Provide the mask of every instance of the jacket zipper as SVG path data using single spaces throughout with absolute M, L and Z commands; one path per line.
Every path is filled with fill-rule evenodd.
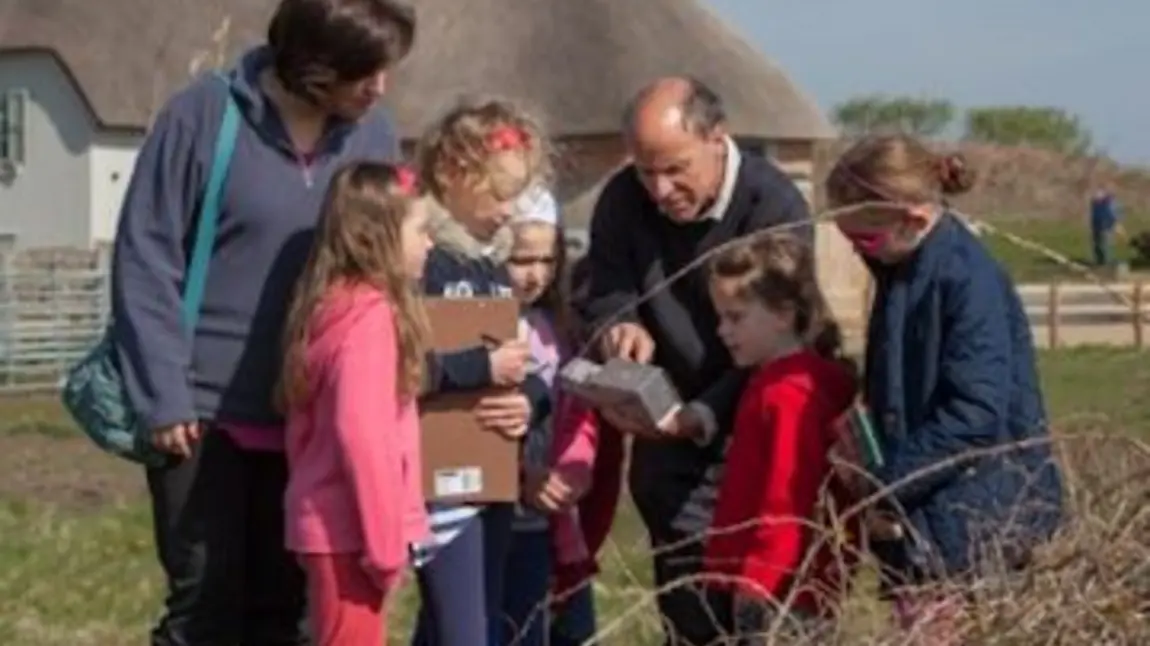
M 315 159 L 315 154 L 309 155 L 307 154 L 297 153 L 296 158 L 306 187 L 311 189 L 314 183 L 313 170 Z

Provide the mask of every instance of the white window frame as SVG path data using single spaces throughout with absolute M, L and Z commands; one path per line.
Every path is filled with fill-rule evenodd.
M 0 163 L 8 163 L 20 168 L 27 162 L 27 131 L 29 96 L 27 91 L 23 89 L 16 89 L 0 92 Z

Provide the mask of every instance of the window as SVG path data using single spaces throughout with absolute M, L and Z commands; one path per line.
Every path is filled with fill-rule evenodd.
M 6 161 L 21 166 L 25 161 L 25 132 L 27 93 L 23 90 L 12 90 L 0 94 L 0 161 Z

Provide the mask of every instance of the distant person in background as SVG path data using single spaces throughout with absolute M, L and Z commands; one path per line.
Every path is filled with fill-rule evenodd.
M 1115 235 L 1123 235 L 1118 204 L 1112 190 L 1109 186 L 1103 186 L 1096 191 L 1090 200 L 1090 220 L 1093 260 L 1095 265 L 1099 267 L 1111 267 L 1115 264 L 1114 247 L 1114 241 Z
M 383 94 L 389 70 L 409 52 L 416 31 L 413 9 L 395 0 L 282 0 L 270 21 L 266 43 L 246 52 L 224 81 L 206 74 L 175 94 L 160 111 L 141 150 L 124 201 L 115 243 L 112 283 L 113 341 L 131 404 L 152 433 L 155 446 L 175 456 L 173 466 L 147 471 L 157 551 L 166 576 L 166 610 L 152 633 L 152 646 L 289 646 L 310 643 L 305 633 L 305 578 L 295 558 L 285 549 L 284 498 L 287 479 L 283 417 L 273 407 L 273 387 L 281 372 L 281 332 L 293 287 L 307 257 L 324 195 L 335 171 L 351 161 L 397 161 L 400 149 L 392 123 L 376 104 Z M 189 236 L 203 193 L 229 92 L 242 116 L 228 178 L 222 190 L 218 236 L 213 247 L 198 327 L 188 332 L 181 328 L 181 303 Z
M 725 595 L 709 595 L 696 584 L 702 568 L 702 537 L 711 525 L 718 482 L 737 401 L 747 373 L 734 366 L 716 331 L 717 321 L 702 267 L 635 308 L 636 300 L 706 252 L 730 240 L 781 224 L 809 243 L 812 234 L 806 200 L 791 180 L 764 157 L 742 153 L 728 134 L 723 104 L 714 91 L 693 78 L 666 78 L 655 81 L 639 92 L 626 109 L 622 125 L 631 163 L 619 170 L 603 188 L 593 212 L 588 253 L 591 279 L 580 311 L 591 328 L 608 327 L 599 340 L 604 358 L 621 358 L 662 367 L 687 404 L 657 428 L 638 427 L 603 410 L 605 422 L 635 437 L 629 472 L 630 490 L 655 550 L 654 567 L 659 609 L 665 622 L 668 646 L 702 646 L 717 642 L 731 607 Z

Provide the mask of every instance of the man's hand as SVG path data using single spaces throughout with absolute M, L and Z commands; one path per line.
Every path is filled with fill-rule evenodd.
M 652 360 L 655 349 L 654 341 L 648 332 L 638 323 L 625 322 L 613 325 L 604 335 L 601 342 L 601 348 L 605 356 L 612 358 L 620 358 L 644 364 L 648 363 Z
M 663 419 L 658 428 L 658 435 L 665 438 L 698 440 L 704 436 L 704 425 L 703 421 L 691 406 L 680 406 L 671 412 Z
M 505 342 L 501 345 L 491 350 L 489 357 L 490 361 L 492 384 L 499 386 L 513 386 L 521 384 L 526 377 L 530 356 L 529 345 L 524 341 L 514 340 Z
M 192 422 L 175 424 L 154 430 L 152 436 L 152 443 L 159 450 L 185 459 L 191 457 L 194 444 L 199 441 L 201 436 L 199 424 Z
M 507 439 L 514 440 L 522 438 L 527 433 L 531 412 L 531 406 L 529 400 L 524 394 L 517 392 L 486 396 L 480 400 L 474 411 L 476 417 L 484 429 L 501 434 Z

